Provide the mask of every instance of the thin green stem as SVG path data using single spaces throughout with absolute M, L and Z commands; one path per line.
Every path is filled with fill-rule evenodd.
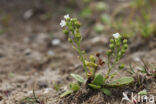
M 107 57 L 108 61 L 107 63 L 108 71 L 106 75 L 106 78 L 108 78 L 108 76 L 111 70 L 110 65 L 110 56 Z
M 113 62 L 113 65 L 110 67 L 110 64 L 109 63 L 110 63 L 110 59 L 108 58 L 109 60 L 108 60 L 108 64 L 109 66 L 108 66 L 109 69 L 106 75 L 106 78 L 109 79 L 109 76 L 111 71 L 117 63 L 116 58 L 115 61 Z M 117 58 L 117 57 L 116 57 Z
M 108 55 L 108 60 L 107 64 L 109 71 L 110 69 L 110 57 Z
M 78 52 L 79 55 L 80 55 L 80 60 L 81 60 L 81 62 L 82 62 L 86 75 L 86 76 L 88 78 L 88 71 L 87 71 L 87 67 L 85 63 L 85 59 L 81 50 L 81 48 L 80 48 L 80 41 L 79 42 L 74 40 L 75 44 L 76 44 L 76 46 L 72 43 L 73 48 Z M 77 47 L 76 47 L 77 46 Z
M 84 67 L 84 69 L 86 73 L 86 77 L 88 78 L 88 74 L 87 67 L 85 63 L 85 59 L 82 52 L 80 48 L 80 43 L 78 42 L 76 42 L 78 50 L 78 52 L 79 54 Z
M 122 70 L 117 69 L 119 70 L 110 75 L 110 80 L 112 80 L 113 79 L 115 75 L 116 75 Z
M 73 48 L 77 51 L 80 57 L 80 59 L 83 65 L 86 75 L 87 79 L 88 78 L 88 74 L 87 67 L 85 63 L 85 59 L 82 52 L 80 46 L 80 41 L 81 43 L 80 39 L 78 42 L 78 40 L 74 38 L 74 40 L 73 38 L 74 43 L 72 43 Z M 73 35 L 74 37 L 77 32 L 74 30 L 71 31 Z M 75 46 L 74 44 L 75 42 Z M 75 34 L 75 32 L 76 32 L 76 33 Z
M 108 77 L 111 71 L 114 67 L 116 63 L 116 60 L 111 67 L 109 69 L 107 73 Z

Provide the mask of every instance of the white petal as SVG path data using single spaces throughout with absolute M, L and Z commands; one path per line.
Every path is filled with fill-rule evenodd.
M 70 18 L 69 15 L 70 14 L 68 14 L 63 17 L 66 19 Z
M 66 25 L 66 21 L 65 20 L 61 20 L 60 25 L 62 27 L 64 27 Z
M 113 35 L 114 38 L 119 38 L 120 36 L 120 34 L 118 33 L 116 33 L 114 34 Z

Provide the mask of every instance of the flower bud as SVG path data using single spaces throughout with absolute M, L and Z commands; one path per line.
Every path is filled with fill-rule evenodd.
M 68 38 L 68 40 L 71 44 L 72 43 L 72 39 L 70 38 Z
M 67 35 L 70 33 L 65 29 L 64 28 L 63 32 L 66 36 Z
M 91 67 L 92 67 L 96 68 L 98 65 L 92 62 L 87 62 L 89 61 L 85 62 L 86 64 L 86 66 Z
M 77 33 L 79 33 L 79 29 L 75 28 L 77 29 L 75 29 Z
M 69 30 L 72 31 L 74 30 L 72 26 L 69 26 Z
M 75 24 L 76 27 L 79 28 L 80 28 L 80 22 L 76 21 Z
M 72 17 L 71 22 L 76 22 L 77 20 L 77 18 L 73 18 Z
M 120 42 L 117 42 L 116 45 L 118 47 L 120 47 Z
M 69 22 L 70 20 L 70 18 L 67 18 L 66 21 Z
M 127 39 L 124 39 L 123 42 L 123 44 L 127 44 Z
M 81 39 L 81 37 L 80 33 L 77 33 L 75 36 L 76 39 L 79 40 Z
M 91 62 L 95 62 L 95 58 L 92 54 L 89 58 Z
M 123 47 L 125 48 L 123 49 L 125 49 L 129 48 L 128 47 L 127 43 L 126 45 L 125 43 Z
M 125 49 L 123 49 L 121 50 L 122 56 L 125 52 Z
M 123 69 L 125 66 L 126 65 L 122 64 L 119 66 L 119 69 Z
M 86 60 L 85 59 L 85 64 L 86 66 L 90 66 L 90 63 Z
M 113 43 L 114 43 L 114 39 L 110 39 L 110 42 Z
M 112 50 L 114 48 L 114 44 L 110 44 L 109 46 Z
M 111 49 L 110 51 L 109 49 L 106 53 L 107 56 L 110 56 L 112 53 Z
M 118 57 L 121 58 L 122 54 L 121 52 L 118 52 Z

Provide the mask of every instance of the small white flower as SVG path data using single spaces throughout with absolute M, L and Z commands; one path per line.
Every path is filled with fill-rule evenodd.
M 113 35 L 114 38 L 119 38 L 120 36 L 120 34 L 118 33 L 116 33 L 114 34 Z
M 65 20 L 61 20 L 60 25 L 62 27 L 64 27 L 66 25 L 66 21 Z
M 66 19 L 70 18 L 69 14 L 68 14 L 63 17 Z

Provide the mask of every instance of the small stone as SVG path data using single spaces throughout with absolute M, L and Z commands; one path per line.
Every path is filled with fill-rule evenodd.
M 58 39 L 55 39 L 51 41 L 52 45 L 56 46 L 60 44 L 62 42 Z
M 54 54 L 55 53 L 51 50 L 49 50 L 48 53 L 49 56 L 53 56 Z
M 63 89 L 65 91 L 69 88 L 66 86 L 64 86 Z
M 33 15 L 33 11 L 34 10 L 30 9 L 25 12 L 23 17 L 26 19 L 28 19 Z
M 91 39 L 91 44 L 103 43 L 107 43 L 107 39 L 102 36 L 97 36 L 99 37 L 93 37 L 95 38 Z
M 139 57 L 135 57 L 133 58 L 135 62 L 136 60 L 137 62 L 141 61 Z
M 32 91 L 28 91 L 27 94 L 30 95 L 34 92 Z
M 25 51 L 25 55 L 30 55 L 31 51 L 31 49 L 27 48 Z
M 52 90 L 51 88 L 47 88 L 43 90 L 45 91 L 42 93 L 46 94 L 53 91 Z
M 38 82 L 38 86 L 41 90 L 43 88 L 47 88 L 48 86 L 48 85 L 47 81 L 40 81 Z

